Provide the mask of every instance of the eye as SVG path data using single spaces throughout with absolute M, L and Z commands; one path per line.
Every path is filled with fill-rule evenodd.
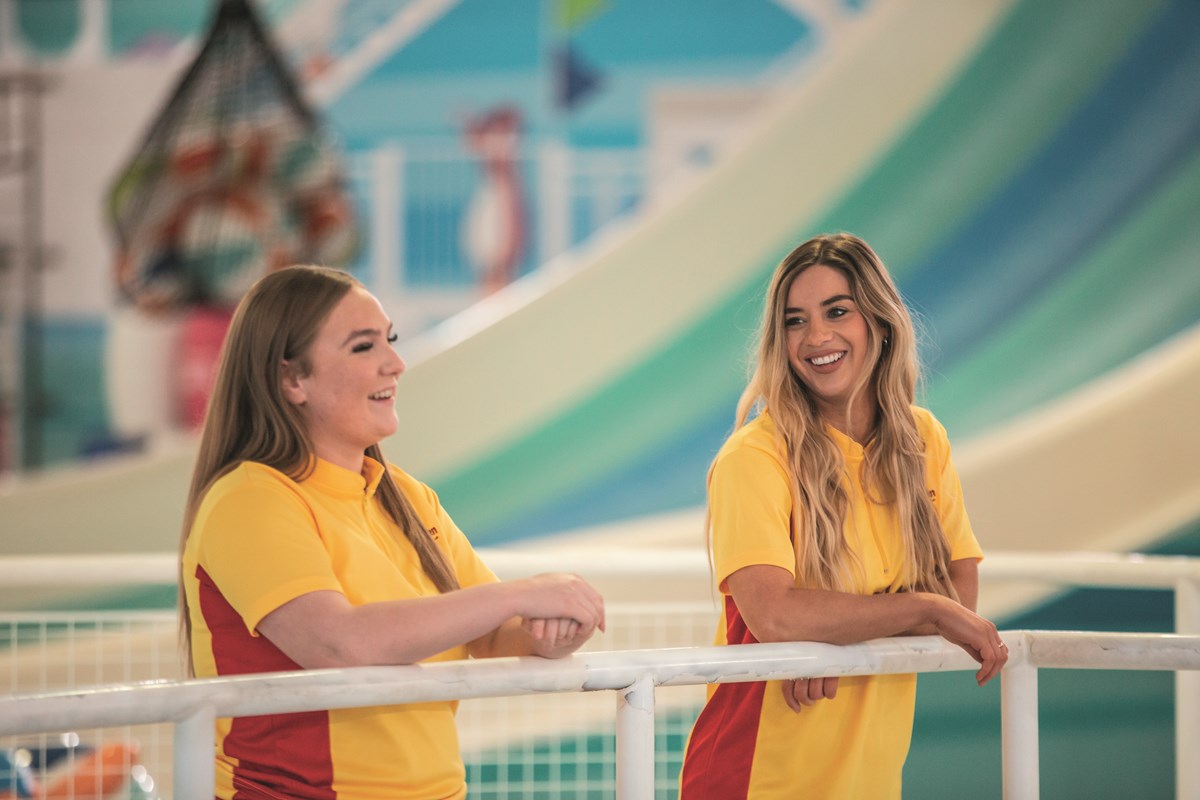
M 372 349 L 373 343 L 368 341 L 364 341 L 353 346 L 351 352 L 354 353 L 359 353 L 366 352 Z
M 802 324 L 804 321 L 803 317 L 797 316 L 785 316 L 783 323 L 784 328 L 792 328 Z
M 835 319 L 844 316 L 849 313 L 849 310 L 840 306 L 836 306 L 829 309 L 828 316 Z
M 392 333 L 387 336 L 386 341 L 390 344 L 395 344 L 398 340 L 398 333 Z

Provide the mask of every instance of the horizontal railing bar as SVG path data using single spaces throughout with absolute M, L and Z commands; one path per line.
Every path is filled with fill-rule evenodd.
M 0 735 L 16 735 L 180 720 L 208 705 L 220 716 L 239 716 L 472 698 L 622 689 L 646 675 L 657 685 L 674 686 L 820 676 L 971 670 L 977 666 L 961 649 L 936 636 L 888 638 L 847 646 L 803 642 L 585 653 L 562 659 L 512 658 L 381 667 L 272 673 L 188 681 L 152 681 L 82 689 L 0 696 Z M 1130 652 L 1141 650 L 1138 669 L 1200 669 L 1200 637 L 1015 631 L 1003 634 L 1010 647 L 1010 664 L 1024 663 L 1030 651 L 1038 651 L 1037 667 L 1089 665 L 1109 653 L 1117 670 L 1128 668 Z
M 1083 552 L 1073 553 L 1008 553 L 989 554 L 980 565 L 980 577 L 989 580 L 1029 580 L 1081 587 L 1134 588 L 1172 588 L 1181 580 L 1200 580 L 1200 557 Z
M 988 580 L 1019 580 L 1044 581 L 1061 585 L 1136 588 L 1171 588 L 1179 579 L 1200 580 L 1200 557 L 1102 553 L 1039 553 L 1003 552 L 989 554 L 981 564 L 981 578 Z M 537 552 L 484 548 L 477 552 L 501 578 L 521 577 L 544 571 L 572 571 L 596 578 L 604 577 L 657 578 L 694 576 L 709 580 L 709 564 L 703 551 L 679 549 L 643 549 L 627 552 L 583 550 Z M 177 555 L 166 552 L 120 555 L 22 556 L 0 557 L 0 586 L 174 585 L 178 577 Z
M 156 623 L 177 619 L 176 611 L 169 609 L 110 609 L 91 611 L 0 611 L 0 624 L 37 625 L 92 625 L 133 624 Z
M 556 661 L 530 657 L 455 661 L 399 666 L 281 672 L 187 681 L 153 681 L 0 697 L 0 735 L 25 734 L 117 724 L 144 724 L 181 719 L 202 705 L 212 705 L 219 716 L 237 716 L 488 697 L 619 689 L 631 685 L 640 675 L 649 675 L 658 685 L 691 685 L 718 682 L 738 682 L 806 676 L 961 670 L 973 668 L 974 662 L 958 648 L 935 636 L 884 639 L 841 647 L 816 643 L 784 643 L 581 653 Z
M 108 609 L 92 611 L 14 611 L 0 610 L 0 625 L 20 625 L 24 626 L 47 625 L 52 626 L 69 624 L 75 626 L 165 623 L 179 620 L 175 609 Z M 661 602 L 657 601 L 605 602 L 606 614 L 610 616 L 625 614 L 642 614 L 651 613 L 664 619 L 683 614 L 694 614 L 717 613 L 715 602 L 695 601 Z
M 1128 634 L 1111 634 L 1071 631 L 1058 633 L 1053 637 L 1031 636 L 1026 645 L 1026 662 L 1036 667 L 1075 669 L 1153 670 L 1187 671 L 1200 670 L 1200 636 L 1186 635 L 1132 633 Z
M 0 587 L 56 586 L 61 587 L 77 586 L 160 585 L 176 585 L 179 577 L 179 565 L 178 554 L 160 553 L 118 554 L 91 554 L 60 556 L 24 555 L 0 557 Z

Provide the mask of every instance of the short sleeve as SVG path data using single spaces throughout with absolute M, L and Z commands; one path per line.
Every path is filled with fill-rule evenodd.
M 255 627 L 265 616 L 291 600 L 310 592 L 324 590 L 342 591 L 311 511 L 301 496 L 288 488 L 284 477 L 244 467 L 223 478 L 208 491 L 190 536 L 197 537 L 197 565 L 208 574 L 232 608 L 242 617 L 248 631 L 256 636 Z
M 719 589 L 727 593 L 726 580 L 731 574 L 747 566 L 760 565 L 777 566 L 787 570 L 794 577 L 796 573 L 795 554 L 790 535 L 791 497 L 784 468 L 772 452 L 741 440 L 727 444 L 716 460 L 709 479 L 708 491 L 711 531 L 711 544 L 715 575 Z
M 967 514 L 960 480 L 952 459 L 948 437 L 944 427 L 926 411 L 927 416 L 925 434 L 928 481 L 935 507 L 949 546 L 951 560 L 971 558 L 978 560 L 983 558 L 982 550 L 975 536 Z

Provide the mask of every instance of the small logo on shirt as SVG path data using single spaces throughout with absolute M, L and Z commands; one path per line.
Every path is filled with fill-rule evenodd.
M 935 489 L 929 489 L 928 492 L 931 503 L 937 503 L 937 494 Z
M 436 527 L 432 527 L 427 530 L 432 539 L 437 540 L 439 537 L 438 531 Z

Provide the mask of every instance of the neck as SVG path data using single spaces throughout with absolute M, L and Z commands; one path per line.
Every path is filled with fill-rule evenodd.
M 861 396 L 854 404 L 854 408 L 848 408 L 844 406 L 820 408 L 821 417 L 825 422 L 861 445 L 865 445 L 871 438 L 875 429 L 877 414 L 877 405 Z

